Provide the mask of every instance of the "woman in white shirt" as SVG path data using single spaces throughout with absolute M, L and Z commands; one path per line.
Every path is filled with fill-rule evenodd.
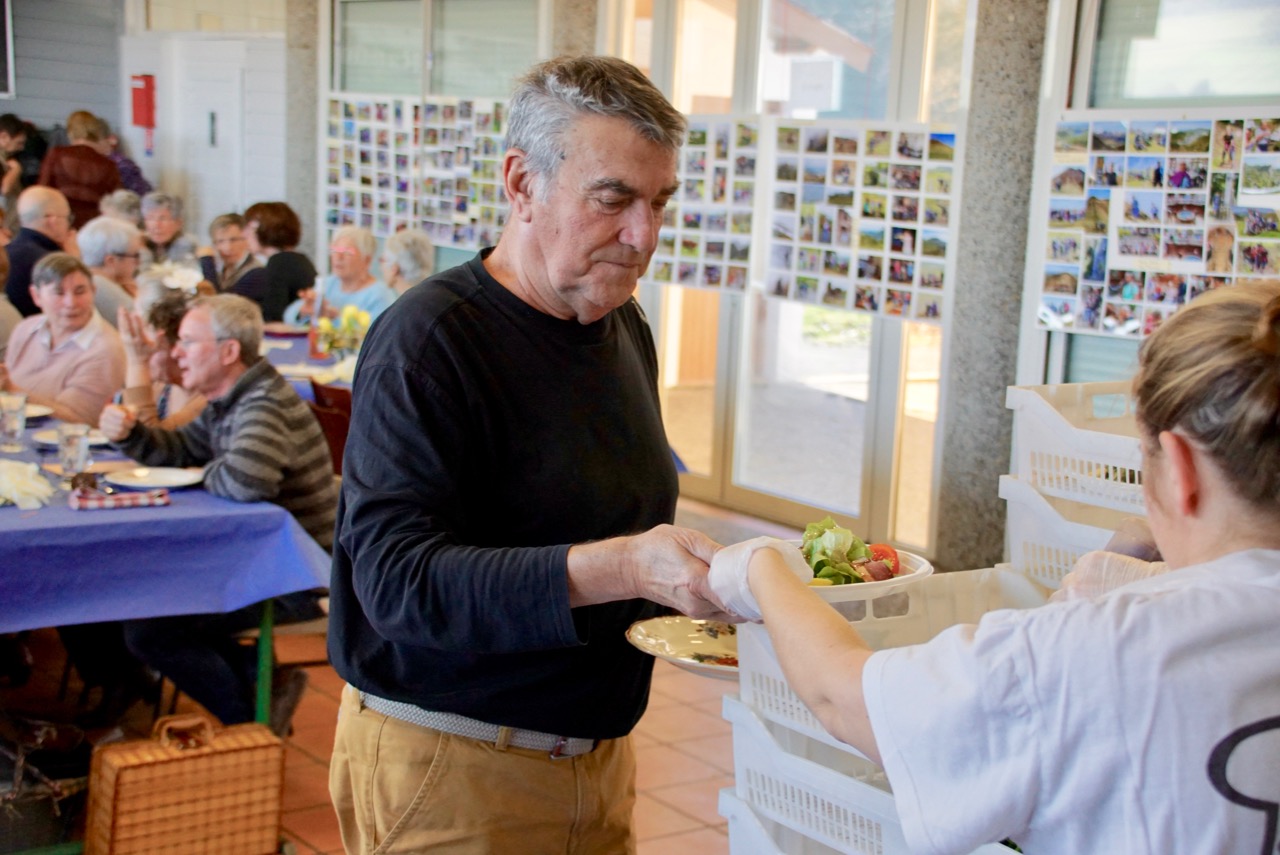
M 802 584 L 808 569 L 796 551 L 762 539 L 726 548 L 711 563 L 712 588 L 733 612 L 763 618 L 791 686 L 833 734 L 884 765 L 908 842 L 916 852 L 961 853 L 1009 837 L 1036 855 L 1085 852 L 1204 853 L 1277 851 L 1275 812 L 1280 785 L 1280 397 L 1280 281 L 1239 284 L 1200 296 L 1168 320 L 1143 345 L 1134 386 L 1143 455 L 1143 483 L 1149 523 L 1169 572 L 1036 609 L 993 611 L 975 625 L 952 627 L 925 645 L 871 652 L 853 628 Z

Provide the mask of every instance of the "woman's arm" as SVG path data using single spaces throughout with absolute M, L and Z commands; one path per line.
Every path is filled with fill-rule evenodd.
M 873 652 L 849 623 L 789 570 L 781 556 L 771 549 L 759 549 L 752 554 L 748 566 L 748 579 L 789 685 L 831 734 L 852 746 L 876 763 L 881 763 L 880 754 L 868 715 L 862 685 L 863 669 Z

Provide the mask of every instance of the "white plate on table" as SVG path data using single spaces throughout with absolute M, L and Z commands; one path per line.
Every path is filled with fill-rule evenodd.
M 899 549 L 897 552 L 902 566 L 900 574 L 881 581 L 822 586 L 810 586 L 812 590 L 825 600 L 833 603 L 875 599 L 895 590 L 922 580 L 933 573 L 933 565 L 922 556 Z M 789 541 L 799 548 L 802 541 Z
M 198 468 L 146 467 L 139 467 L 105 474 L 103 480 L 116 487 L 131 489 L 179 488 L 197 485 L 203 481 L 203 470 Z
M 738 679 L 736 626 L 716 621 L 700 620 L 682 616 L 653 618 L 633 624 L 627 631 L 627 640 L 638 649 L 693 673 L 724 679 Z
M 282 322 L 269 322 L 264 324 L 264 335 L 271 337 L 288 338 L 306 337 L 309 333 L 309 327 L 305 325 L 293 325 Z
M 44 445 L 55 446 L 59 444 L 58 430 L 54 429 L 46 429 L 32 433 L 32 438 L 36 443 Z M 91 447 L 107 446 L 110 442 L 106 436 L 96 429 L 91 429 L 88 434 L 89 443 Z
M 28 403 L 25 408 L 26 419 L 33 420 L 47 417 L 51 415 L 54 411 L 52 407 L 46 405 L 32 404 Z

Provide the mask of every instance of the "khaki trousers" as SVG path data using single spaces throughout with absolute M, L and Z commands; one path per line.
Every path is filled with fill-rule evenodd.
M 343 692 L 330 771 L 330 789 L 347 854 L 378 855 L 386 853 L 440 853 L 444 855 L 587 855 L 634 854 L 637 848 L 631 820 L 635 802 L 635 758 L 630 738 L 603 741 L 592 753 L 552 761 L 548 753 L 478 741 L 407 723 L 361 706 L 356 690 L 348 685 Z

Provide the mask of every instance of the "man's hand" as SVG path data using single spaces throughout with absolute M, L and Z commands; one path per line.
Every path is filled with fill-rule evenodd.
M 81 258 L 81 252 L 78 243 L 78 231 L 71 228 L 62 243 L 62 250 L 67 253 L 77 258 Z
M 571 606 L 578 606 L 634 598 L 644 598 L 675 609 L 691 617 L 733 622 L 741 619 L 726 610 L 711 591 L 707 578 L 708 564 L 720 546 L 699 531 L 661 524 L 643 534 L 572 546 L 568 556 L 568 565 Z
M 122 306 L 117 311 L 117 327 L 129 358 L 143 363 L 147 362 L 156 350 L 156 341 L 147 334 L 145 322 L 137 312 L 133 312 Z
M 114 404 L 110 404 L 105 407 L 100 416 L 99 423 L 99 429 L 111 442 L 119 442 L 128 437 L 137 421 L 135 408 Z

